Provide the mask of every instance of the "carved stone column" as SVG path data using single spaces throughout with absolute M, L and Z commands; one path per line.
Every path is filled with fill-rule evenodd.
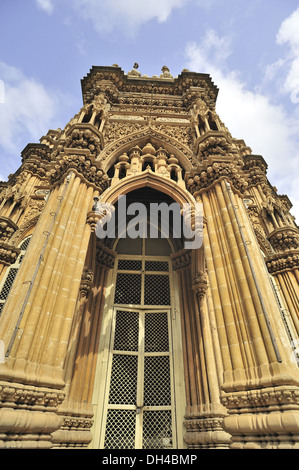
M 226 411 L 220 401 L 220 389 L 218 380 L 211 320 L 207 302 L 205 298 L 208 287 L 204 264 L 203 248 L 192 251 L 183 251 L 173 256 L 173 265 L 178 274 L 180 285 L 183 347 L 184 353 L 185 379 L 187 403 L 184 422 L 186 429 L 185 440 L 189 448 L 228 448 L 230 441 L 230 435 L 223 429 L 223 421 Z
M 224 426 L 227 432 L 231 434 L 234 448 L 253 447 L 267 447 L 274 443 L 279 447 L 295 447 L 298 433 L 298 390 L 299 380 L 298 371 L 291 359 L 291 350 L 286 333 L 257 242 L 250 227 L 248 218 L 241 200 L 226 181 L 222 180 L 207 192 L 203 192 L 202 197 L 207 224 L 207 230 L 204 242 L 211 293 L 217 309 L 216 320 L 223 366 L 223 381 L 221 385 L 221 402 L 227 407 L 229 415 L 224 418 Z M 285 414 L 285 420 L 279 421 L 279 416 L 288 409 L 293 411 Z

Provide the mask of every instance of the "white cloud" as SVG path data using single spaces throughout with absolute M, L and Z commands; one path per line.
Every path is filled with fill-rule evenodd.
M 38 142 L 41 136 L 46 134 L 50 127 L 58 127 L 56 124 L 62 112 L 64 107 L 70 104 L 70 98 L 56 91 L 49 90 L 35 79 L 26 76 L 18 69 L 0 61 L 0 74 L 5 85 L 5 99 L 4 103 L 0 104 L 0 126 L 1 130 L 0 137 L 1 156 L 9 154 L 18 162 L 17 168 L 20 162 L 19 158 L 20 152 L 28 142 Z M 12 167 L 12 162 L 7 160 L 2 162 L 1 169 L 2 173 Z
M 276 40 L 278 45 L 285 45 L 287 49 L 286 56 L 279 64 L 284 67 L 278 67 L 280 73 L 284 74 L 284 71 L 287 70 L 287 74 L 285 78 L 284 86 L 284 90 L 290 94 L 291 101 L 294 103 L 299 103 L 299 6 L 290 16 L 283 21 L 277 34 Z
M 44 11 L 48 14 L 52 14 L 54 10 L 54 6 L 52 0 L 36 0 L 36 5 L 37 3 L 38 8 Z
M 134 34 L 135 30 L 142 24 L 150 20 L 154 19 L 161 23 L 166 21 L 174 9 L 183 7 L 191 0 L 100 0 L 72 0 L 72 4 L 80 14 L 84 18 L 92 21 L 96 31 L 105 33 L 110 32 L 116 27 L 126 30 L 127 34 Z M 199 3 L 206 3 L 206 0 L 200 0 Z
M 244 139 L 247 145 L 252 148 L 253 153 L 262 155 L 268 163 L 268 174 L 270 182 L 277 187 L 280 194 L 286 193 L 294 204 L 293 213 L 299 221 L 299 176 L 296 178 L 299 158 L 298 138 L 299 116 L 289 116 L 283 107 L 272 102 L 271 97 L 257 90 L 250 90 L 241 79 L 238 70 L 227 71 L 225 62 L 219 56 L 219 51 L 225 50 L 225 56 L 228 57 L 232 44 L 229 37 L 220 37 L 214 32 L 208 31 L 200 43 L 189 43 L 186 48 L 187 68 L 196 72 L 209 73 L 213 81 L 219 89 L 216 108 L 221 119 L 235 138 Z

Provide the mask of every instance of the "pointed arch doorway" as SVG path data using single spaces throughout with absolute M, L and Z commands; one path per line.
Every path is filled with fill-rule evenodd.
M 185 447 L 183 436 L 184 432 L 185 392 L 179 300 L 176 275 L 172 268 L 170 255 L 176 250 L 171 239 L 160 237 L 158 239 L 144 238 L 121 238 L 115 241 L 113 248 L 117 254 L 115 266 L 109 275 L 107 283 L 107 300 L 103 316 L 99 350 L 98 365 L 95 380 L 94 404 L 95 416 L 93 447 L 104 449 L 176 449 Z

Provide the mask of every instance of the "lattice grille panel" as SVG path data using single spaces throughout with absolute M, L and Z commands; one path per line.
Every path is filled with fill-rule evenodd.
M 138 357 L 134 355 L 124 355 L 114 354 L 113 356 L 109 398 L 109 404 L 130 404 L 134 405 L 136 402 L 137 380 L 137 371 Z
M 6 299 L 11 288 L 14 280 L 18 271 L 18 268 L 10 268 L 9 271 L 8 275 L 1 290 L 0 295 L 0 300 L 6 300 Z
M 170 305 L 170 292 L 169 279 L 168 275 L 159 275 L 151 274 L 149 275 L 145 275 L 145 282 L 144 305 Z
M 142 269 L 142 261 L 138 260 L 134 260 L 122 259 L 118 261 L 118 269 L 121 270 L 126 270 L 141 271 Z
M 135 410 L 108 410 L 105 439 L 104 446 L 105 449 L 135 449 L 135 428 L 136 414 Z
M 115 296 L 115 304 L 141 304 L 141 275 L 137 274 L 122 273 L 118 273 L 117 276 Z
M 170 372 L 169 356 L 146 356 L 144 359 L 144 406 L 164 406 L 171 405 L 171 395 Z
M 116 316 L 116 322 L 114 344 L 114 350 L 131 351 L 138 351 L 138 344 L 139 322 L 139 313 L 130 311 L 117 311 Z
M 168 271 L 169 269 L 168 262 L 166 261 L 146 261 L 145 264 L 145 270 L 148 271 Z
M 167 312 L 158 313 L 154 312 L 145 313 L 145 352 L 165 352 L 169 351 L 168 323 L 168 316 Z
M 172 419 L 170 410 L 161 410 L 157 411 L 148 411 L 144 412 L 143 431 L 143 449 L 156 449 L 171 448 L 173 447 L 172 428 Z
M 20 248 L 22 251 L 25 250 L 27 250 L 29 243 L 31 239 L 31 237 L 30 237 L 26 239 L 25 239 L 21 245 Z

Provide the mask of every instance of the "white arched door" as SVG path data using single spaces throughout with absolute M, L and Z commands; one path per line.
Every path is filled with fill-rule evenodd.
M 105 382 L 104 390 L 100 394 L 103 404 L 99 434 L 99 447 L 107 449 L 139 449 L 176 448 L 183 447 L 182 430 L 182 417 L 184 410 L 182 371 L 182 356 L 180 340 L 179 316 L 173 287 L 174 281 L 169 258 L 170 250 L 167 240 L 143 240 L 120 241 L 117 249 L 118 255 L 114 271 L 111 277 L 111 304 L 102 328 L 106 329 L 106 347 L 102 344 L 105 359 L 102 363 L 102 378 Z M 179 400 L 181 408 L 178 414 L 177 405 Z

